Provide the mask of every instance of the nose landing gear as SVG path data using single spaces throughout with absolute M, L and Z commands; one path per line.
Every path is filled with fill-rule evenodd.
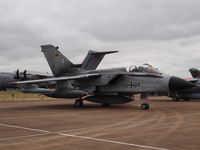
M 141 104 L 141 109 L 144 110 L 148 110 L 150 107 L 148 103 L 147 104 L 148 98 L 148 96 L 144 93 L 145 94 L 141 94 L 141 99 L 144 100 L 144 103 Z
M 146 103 L 142 103 L 141 105 L 141 109 L 144 110 L 148 110 L 150 106 L 149 105 L 149 104 L 145 102 Z

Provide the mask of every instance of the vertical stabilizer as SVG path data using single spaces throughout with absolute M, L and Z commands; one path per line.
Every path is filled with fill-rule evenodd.
M 189 70 L 193 78 L 200 78 L 200 71 L 198 69 L 193 68 L 189 69 Z
M 45 56 L 54 76 L 58 76 L 63 74 L 64 73 L 70 72 L 68 71 L 73 67 L 73 63 L 66 58 L 63 54 L 58 51 L 58 47 L 56 47 L 52 45 L 42 45 L 41 48 L 42 48 L 42 52 L 43 52 Z

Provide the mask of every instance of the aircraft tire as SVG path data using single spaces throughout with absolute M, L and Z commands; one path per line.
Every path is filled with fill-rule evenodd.
M 81 99 L 77 99 L 75 102 L 74 107 L 79 108 L 83 107 L 83 100 Z
M 148 110 L 150 106 L 148 105 L 150 104 L 146 103 L 145 109 Z
M 149 105 L 148 103 L 142 103 L 141 105 L 141 109 L 144 110 L 148 110 L 150 106 Z

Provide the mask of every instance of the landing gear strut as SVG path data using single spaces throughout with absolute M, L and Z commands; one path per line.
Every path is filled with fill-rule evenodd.
M 140 98 L 144 100 L 144 103 L 141 104 L 141 109 L 144 110 L 148 110 L 150 107 L 148 103 L 147 104 L 148 98 L 147 94 L 144 93 L 140 95 L 142 97 Z
M 81 99 L 77 99 L 75 102 L 74 107 L 79 108 L 83 107 L 83 100 Z
M 141 109 L 144 110 L 148 110 L 150 106 L 149 105 L 149 104 L 145 102 L 146 103 L 142 103 L 141 105 Z

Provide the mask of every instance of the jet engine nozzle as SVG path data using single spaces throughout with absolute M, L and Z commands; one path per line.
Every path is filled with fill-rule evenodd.
M 196 85 L 190 82 L 185 80 L 178 77 L 172 76 L 169 81 L 169 90 L 172 91 L 177 91 L 189 88 L 195 87 Z

